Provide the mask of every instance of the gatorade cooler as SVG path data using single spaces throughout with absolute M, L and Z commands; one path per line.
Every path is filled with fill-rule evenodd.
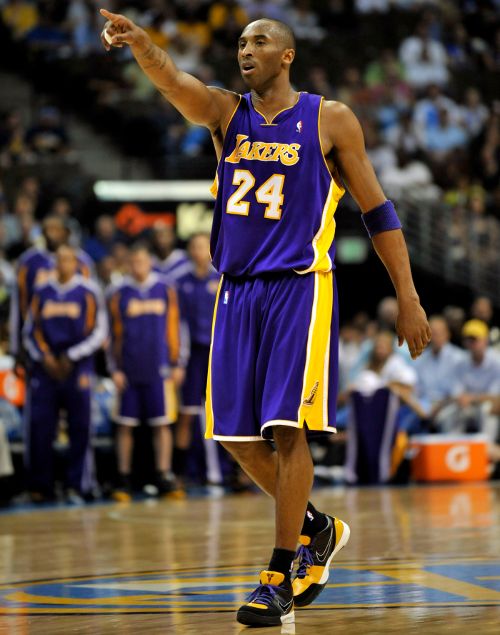
M 483 435 L 475 435 L 454 436 L 444 435 L 417 435 L 411 438 L 410 442 L 412 474 L 413 479 L 419 481 L 482 481 L 488 478 L 487 438 Z

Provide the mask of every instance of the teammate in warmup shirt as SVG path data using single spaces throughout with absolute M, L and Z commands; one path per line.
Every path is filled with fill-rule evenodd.
M 90 493 L 93 485 L 93 464 L 90 445 L 91 417 L 91 390 L 93 386 L 94 370 L 93 355 L 103 344 L 108 332 L 104 302 L 98 285 L 78 274 L 78 251 L 68 245 L 59 247 L 56 253 L 56 269 L 53 276 L 34 288 L 29 312 L 23 329 L 24 343 L 30 358 L 28 377 L 29 386 L 27 410 L 27 458 L 28 486 L 34 500 L 41 501 L 52 497 L 54 484 L 52 446 L 56 434 L 61 408 L 66 410 L 70 444 L 66 484 L 68 502 L 81 502 L 79 497 Z
M 64 220 L 57 216 L 52 215 L 44 218 L 42 226 L 44 246 L 36 246 L 27 250 L 20 256 L 17 269 L 17 283 L 10 307 L 9 329 L 10 333 L 10 352 L 22 359 L 21 333 L 31 301 L 35 286 L 45 282 L 53 275 L 56 268 L 56 251 L 62 245 L 69 243 L 70 231 Z M 84 278 L 90 278 L 93 272 L 93 262 L 89 255 L 81 249 L 75 251 L 78 262 L 78 271 Z
M 130 274 L 108 292 L 108 305 L 111 329 L 111 344 L 108 349 L 108 367 L 119 395 L 116 419 L 118 424 L 117 443 L 119 482 L 112 497 L 119 501 L 131 500 L 130 478 L 132 465 L 133 429 L 143 421 L 152 426 L 156 468 L 156 484 L 160 496 L 178 495 L 171 469 L 172 449 L 172 437 L 170 426 L 177 418 L 177 403 L 176 388 L 184 378 L 184 371 L 179 367 L 180 357 L 180 325 L 177 295 L 174 289 L 168 285 L 163 277 L 152 271 L 152 258 L 146 246 L 138 244 L 132 248 L 130 259 Z
M 208 234 L 199 233 L 192 236 L 188 244 L 188 252 L 193 269 L 176 280 L 181 314 L 189 329 L 190 351 L 185 380 L 182 387 L 182 403 L 176 432 L 175 461 L 175 473 L 181 476 L 185 473 L 188 452 L 191 441 L 193 418 L 203 415 L 210 347 L 212 319 L 220 277 L 211 264 Z M 221 485 L 222 476 L 215 447 L 211 449 L 210 444 L 215 445 L 213 440 L 205 440 L 205 453 L 207 465 L 207 482 Z
M 370 237 L 394 284 L 398 299 L 399 313 L 396 326 L 400 343 L 406 340 L 415 359 L 429 342 L 429 327 L 412 279 L 407 250 L 395 208 L 385 197 L 366 154 L 361 126 L 350 109 L 339 102 L 325 102 L 321 96 L 296 92 L 290 83 L 290 68 L 295 56 L 295 38 L 287 24 L 262 18 L 247 25 L 239 38 L 237 56 L 241 74 L 250 91 L 243 96 L 204 84 L 177 68 L 168 54 L 153 44 L 145 32 L 127 18 L 101 10 L 107 21 L 102 37 L 105 48 L 128 44 L 139 65 L 163 95 L 190 121 L 210 129 L 219 162 L 213 191 L 216 197 L 211 243 L 212 262 L 222 276 L 215 308 L 207 387 L 207 436 L 219 440 L 250 476 L 276 503 L 275 547 L 268 568 L 261 573 L 258 586 L 238 612 L 237 620 L 247 625 L 272 625 L 294 621 L 294 606 L 308 606 L 325 587 L 332 558 L 349 540 L 348 524 L 316 510 L 308 501 L 313 481 L 313 466 L 307 436 L 335 431 L 338 311 L 334 275 L 334 212 L 346 184 L 360 208 Z M 331 153 L 336 167 L 333 179 L 324 157 Z M 294 559 L 299 563 L 292 580 Z M 264 440 L 273 439 L 275 449 Z

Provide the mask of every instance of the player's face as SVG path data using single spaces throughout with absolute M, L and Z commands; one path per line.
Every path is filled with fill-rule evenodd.
M 157 228 L 154 230 L 153 239 L 155 246 L 163 250 L 168 251 L 172 249 L 175 243 L 176 236 L 174 231 L 172 227 L 168 226 Z
M 43 232 L 48 248 L 54 250 L 59 246 L 65 243 L 67 239 L 67 231 L 63 224 L 56 219 L 52 220 L 47 220 L 44 225 Z
M 78 267 L 77 257 L 72 249 L 67 247 L 61 247 L 57 250 L 56 259 L 56 267 L 59 277 L 63 280 L 68 280 L 76 274 Z
M 389 358 L 393 351 L 393 338 L 390 334 L 382 333 L 377 335 L 374 342 L 373 355 L 374 359 L 380 362 L 385 362 Z
M 284 49 L 283 45 L 269 24 L 261 21 L 256 21 L 247 26 L 240 37 L 238 43 L 238 62 L 243 80 L 251 88 L 256 88 L 264 86 L 278 76 L 286 65 L 287 53 L 291 49 Z M 293 60 L 292 56 L 288 64 Z
M 209 238 L 206 236 L 197 236 L 192 238 L 189 244 L 188 252 L 195 265 L 202 266 L 207 266 L 210 262 L 210 247 Z
M 446 344 L 449 340 L 449 331 L 446 322 L 443 320 L 437 319 L 439 320 L 431 320 L 430 324 L 431 330 L 431 340 L 433 347 L 439 349 Z
M 144 249 L 139 251 L 133 252 L 130 258 L 130 270 L 131 274 L 136 280 L 140 281 L 144 281 L 147 277 L 151 271 L 151 258 L 149 254 Z

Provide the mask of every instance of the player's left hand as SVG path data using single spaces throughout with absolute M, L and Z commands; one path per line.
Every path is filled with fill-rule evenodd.
M 67 355 L 63 354 L 58 358 L 60 372 L 60 376 L 61 380 L 65 379 L 70 375 L 73 368 L 73 364 Z
M 400 347 L 406 340 L 412 359 L 417 359 L 422 353 L 430 341 L 431 337 L 431 330 L 424 310 L 418 301 L 404 302 L 398 302 L 399 311 L 396 323 L 396 330 L 398 337 L 398 342 Z
M 178 367 L 176 367 L 171 369 L 171 378 L 176 388 L 177 388 L 181 387 L 184 382 L 185 376 L 185 369 Z

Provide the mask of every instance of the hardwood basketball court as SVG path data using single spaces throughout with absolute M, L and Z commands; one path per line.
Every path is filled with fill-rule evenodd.
M 89 507 L 16 510 L 0 514 L 0 633 L 53 635 L 74 633 L 165 634 L 236 634 L 247 630 L 235 621 L 235 610 L 257 583 L 258 571 L 265 567 L 273 542 L 273 502 L 262 495 L 217 498 L 199 497 L 181 501 L 141 502 L 125 505 L 97 505 Z M 437 633 L 500 633 L 500 487 L 496 484 L 476 484 L 399 488 L 338 488 L 316 491 L 312 501 L 349 522 L 352 531 L 349 545 L 339 554 L 327 588 L 310 608 L 296 610 L 295 629 L 284 626 L 282 632 L 299 635 L 341 633 Z M 248 631 L 255 634 L 281 632 L 278 627 Z

